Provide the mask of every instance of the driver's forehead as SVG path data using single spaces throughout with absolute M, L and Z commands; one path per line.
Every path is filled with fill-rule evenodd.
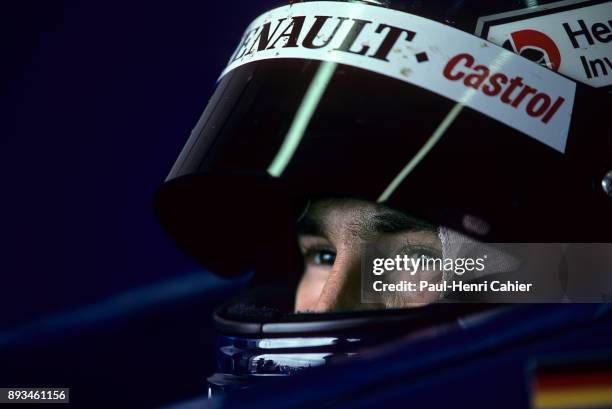
M 306 213 L 298 225 L 302 226 L 308 222 L 314 228 L 308 233 L 321 235 L 332 239 L 341 234 L 352 234 L 358 236 L 368 230 L 368 224 L 375 216 L 378 210 L 376 205 L 366 201 L 354 199 L 320 199 L 311 201 L 309 205 Z
M 435 231 L 436 229 L 433 225 L 396 210 L 368 201 L 357 199 L 346 199 L 329 198 L 312 200 L 304 214 L 298 222 L 298 234 L 303 235 L 309 235 L 325 237 L 331 241 L 344 239 L 348 237 L 357 238 L 363 240 L 369 240 L 383 233 L 394 233 L 412 231 Z

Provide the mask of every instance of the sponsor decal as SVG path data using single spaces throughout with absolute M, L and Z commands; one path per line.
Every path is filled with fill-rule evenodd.
M 570 124 L 575 91 L 574 82 L 480 38 L 440 23 L 399 11 L 363 4 L 327 1 L 315 1 L 280 7 L 264 14 L 254 20 L 246 30 L 221 77 L 242 65 L 257 61 L 284 58 L 308 59 L 341 63 L 387 76 L 431 91 L 467 106 L 520 131 L 560 152 L 564 152 Z M 549 53 L 544 59 L 555 65 L 559 59 Z M 538 43 L 540 48 L 549 51 L 549 44 Z
M 612 89 L 612 1 L 564 1 L 551 5 L 545 5 L 513 12 L 481 17 L 478 22 L 476 34 L 508 49 L 524 57 L 593 87 Z
M 462 81 L 465 86 L 477 90 L 490 97 L 499 97 L 500 102 L 525 112 L 529 117 L 538 118 L 547 124 L 561 106 L 566 100 L 560 96 L 553 102 L 550 95 L 524 83 L 522 77 L 518 76 L 510 78 L 502 72 L 492 73 L 487 66 L 477 64 L 474 56 L 468 53 L 462 53 L 451 58 L 443 70 L 443 74 L 449 81 Z
M 503 43 L 503 47 L 539 64 L 556 71 L 559 69 L 561 62 L 560 52 L 553 40 L 544 33 L 534 30 L 521 30 L 511 33 L 508 39 Z

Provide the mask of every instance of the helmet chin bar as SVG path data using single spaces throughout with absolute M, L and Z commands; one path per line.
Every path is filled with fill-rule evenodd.
M 310 367 L 326 365 L 347 359 L 370 347 L 386 342 L 391 343 L 395 340 L 435 336 L 456 327 L 464 327 L 477 318 L 502 313 L 509 308 L 523 308 L 519 306 L 505 306 L 494 304 L 453 304 L 452 309 L 443 303 L 436 303 L 418 309 L 331 313 L 310 313 L 288 314 L 283 317 L 263 322 L 255 322 L 251 319 L 241 321 L 236 316 L 231 319 L 226 317 L 229 305 L 219 308 L 214 315 L 214 323 L 220 334 L 217 347 L 218 372 L 208 378 L 209 396 L 216 396 L 246 388 L 275 377 L 292 375 Z

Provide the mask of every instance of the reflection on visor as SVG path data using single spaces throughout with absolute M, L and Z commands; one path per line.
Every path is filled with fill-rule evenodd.
M 338 339 L 334 337 L 315 337 L 313 338 L 281 338 L 275 339 L 271 338 L 258 340 L 257 345 L 258 348 L 267 349 L 292 348 L 293 347 L 313 347 L 335 345 L 338 341 Z
M 250 366 L 252 371 L 261 375 L 270 374 L 285 374 L 290 367 L 292 371 L 297 371 L 301 369 L 324 365 L 326 362 L 325 358 L 332 354 L 327 353 L 301 353 L 297 354 L 265 354 L 253 356 L 250 360 Z

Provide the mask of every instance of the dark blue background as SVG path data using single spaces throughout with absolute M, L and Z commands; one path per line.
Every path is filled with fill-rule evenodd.
M 117 292 L 194 272 L 199 268 L 174 248 L 157 226 L 151 207 L 151 194 L 164 178 L 213 91 L 218 76 L 250 20 L 279 1 L 236 1 L 214 2 L 198 0 L 177 2 L 25 1 L 2 6 L 1 18 L 3 128 L 0 149 L 0 232 L 2 239 L 0 270 L 0 328 L 11 327 L 24 320 L 96 302 Z
M 89 408 L 114 406 L 153 407 L 206 393 L 205 378 L 214 371 L 214 333 L 211 326 L 211 310 L 235 291 L 234 286 L 206 274 L 167 239 L 156 222 L 151 205 L 152 194 L 165 177 L 214 90 L 216 80 L 250 20 L 279 2 L 270 1 L 209 2 L 200 0 L 176 2 L 26 1 L 0 6 L 0 113 L 0 366 L 0 386 L 72 387 L 71 401 Z

